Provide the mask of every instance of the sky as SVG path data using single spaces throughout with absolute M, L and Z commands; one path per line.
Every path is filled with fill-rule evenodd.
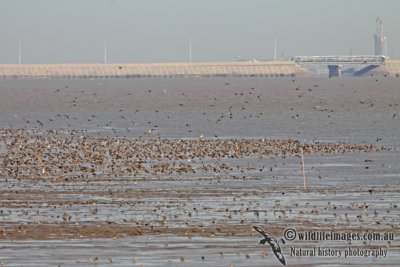
M 19 40 L 21 44 L 21 63 L 104 63 L 104 47 L 107 42 L 107 63 L 185 62 L 189 60 L 189 44 L 191 39 L 192 60 L 196 62 L 209 61 L 227 61 L 251 59 L 270 60 L 274 58 L 274 39 L 277 38 L 277 59 L 289 59 L 294 56 L 307 55 L 366 55 L 373 54 L 374 48 L 373 35 L 376 29 L 376 17 L 382 17 L 384 24 L 384 30 L 387 37 L 387 56 L 400 59 L 400 0 L 395 0 L 0 0 L 0 64 L 13 64 L 18 62 Z

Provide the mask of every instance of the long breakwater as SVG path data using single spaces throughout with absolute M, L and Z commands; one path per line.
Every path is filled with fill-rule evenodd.
M 0 65 L 0 79 L 43 78 L 163 78 L 186 77 L 231 77 L 235 76 L 242 77 L 283 77 L 306 76 L 308 71 L 290 61 L 278 61 L 274 62 L 260 61 L 258 62 L 217 62 L 195 63 L 164 63 L 142 64 L 6 64 Z

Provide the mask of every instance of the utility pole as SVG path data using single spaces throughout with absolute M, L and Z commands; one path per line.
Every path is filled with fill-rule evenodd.
M 192 41 L 190 38 L 189 45 L 189 62 L 192 62 Z
M 18 63 L 20 66 L 22 59 L 22 41 L 20 37 L 18 44 Z
M 105 39 L 104 44 L 104 64 L 107 64 L 107 42 Z
M 276 61 L 277 47 L 277 38 L 275 35 L 274 40 L 274 61 Z

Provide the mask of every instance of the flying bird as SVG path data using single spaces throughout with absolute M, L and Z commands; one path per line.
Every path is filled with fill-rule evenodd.
M 264 238 L 259 241 L 260 242 L 258 243 L 263 245 L 267 243 L 271 246 L 272 250 L 279 261 L 284 265 L 286 265 L 286 262 L 284 257 L 281 251 L 281 249 L 279 245 L 279 243 L 285 244 L 285 241 L 282 239 L 279 241 L 269 233 L 265 231 L 261 228 L 257 226 L 253 226 L 254 229 L 260 234 L 264 237 Z

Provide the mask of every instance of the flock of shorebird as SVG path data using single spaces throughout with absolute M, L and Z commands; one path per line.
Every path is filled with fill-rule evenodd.
M 370 152 L 382 149 L 382 147 L 367 145 L 348 145 L 341 143 L 302 143 L 296 140 L 236 139 L 199 138 L 195 139 L 164 139 L 159 137 L 148 139 L 108 137 L 100 137 L 85 135 L 78 131 L 42 130 L 18 130 L 9 129 L 2 130 L 0 140 L 6 153 L 0 154 L 0 177 L 27 177 L 32 178 L 55 177 L 90 177 L 103 175 L 122 177 L 144 174 L 174 174 L 195 173 L 199 171 L 213 172 L 232 171 L 233 167 L 223 163 L 218 163 L 222 159 L 229 159 L 251 157 L 285 157 L 291 155 L 299 155 L 302 149 L 306 154 L 319 153 Z M 203 163 L 208 159 L 216 164 Z
M 66 238 L 88 238 L 99 237 L 116 238 L 133 235 L 177 234 L 189 237 L 199 235 L 211 237 L 215 236 L 250 235 L 249 224 L 269 216 L 280 222 L 282 218 L 296 222 L 303 226 L 317 226 L 316 221 L 326 220 L 321 225 L 336 227 L 336 221 L 349 221 L 344 227 L 351 226 L 357 220 L 362 224 L 391 223 L 394 231 L 398 229 L 392 218 L 398 206 L 393 202 L 386 212 L 365 203 L 353 203 L 349 206 L 328 202 L 328 206 L 318 200 L 305 203 L 288 203 L 280 200 L 285 194 L 290 196 L 292 192 L 282 192 L 282 196 L 274 196 L 274 204 L 267 210 L 262 202 L 265 196 L 273 194 L 274 190 L 264 193 L 264 189 L 256 190 L 242 190 L 233 188 L 222 190 L 208 188 L 192 188 L 194 183 L 181 182 L 180 176 L 206 184 L 202 177 L 211 176 L 222 176 L 227 173 L 239 172 L 246 176 L 255 171 L 270 173 L 274 168 L 262 168 L 254 170 L 255 165 L 242 164 L 250 159 L 279 158 L 283 161 L 288 157 L 298 156 L 302 149 L 305 154 L 326 153 L 355 153 L 380 151 L 382 147 L 370 145 L 349 145 L 341 143 L 303 143 L 296 140 L 254 139 L 222 139 L 201 137 L 190 139 L 100 137 L 86 134 L 81 131 L 51 130 L 26 130 L 4 129 L 0 131 L 0 175 L 5 185 L 20 183 L 17 187 L 2 188 L 5 204 L 0 211 L 0 217 L 6 221 L 15 218 L 29 222 L 5 224 L 0 227 L 0 234 L 5 238 L 53 238 L 59 236 Z M 286 263 L 284 256 L 280 250 L 278 240 L 257 226 L 256 230 L 264 237 L 259 243 L 270 245 L 279 262 Z M 374 195 L 375 191 L 365 191 L 365 195 Z M 245 252 L 246 258 L 251 258 L 251 253 Z M 105 258 L 99 257 L 95 262 L 99 262 Z M 199 260 L 206 261 L 204 254 Z M 174 188 L 181 183 L 183 188 Z M 181 261 L 186 261 L 186 257 L 181 256 Z M 28 187 L 20 186 L 25 183 Z
M 283 158 L 300 155 L 302 150 L 304 154 L 329 153 L 353 153 L 381 151 L 383 147 L 372 145 L 312 142 L 304 143 L 297 140 L 258 139 L 209 137 L 201 135 L 196 138 L 163 138 L 157 134 L 158 125 L 153 121 L 145 121 L 144 138 L 108 136 L 99 136 L 83 130 L 48 129 L 56 120 L 67 121 L 67 127 L 73 120 L 79 120 L 74 114 L 61 113 L 47 120 L 26 118 L 26 129 L 0 129 L 0 177 L 6 186 L 2 190 L 3 200 L 7 199 L 8 206 L 0 210 L 0 218 L 13 217 L 34 220 L 35 226 L 54 223 L 57 227 L 65 223 L 63 231 L 73 233 L 73 237 L 130 235 L 164 233 L 193 234 L 213 236 L 217 233 L 228 236 L 241 231 L 248 233 L 248 228 L 229 229 L 225 224 L 233 218 L 241 226 L 248 222 L 249 212 L 258 220 L 264 212 L 261 208 L 259 192 L 237 190 L 233 187 L 223 191 L 213 191 L 203 185 L 208 176 L 219 178 L 227 174 L 240 173 L 245 181 L 253 171 L 273 173 L 275 166 L 253 166 L 248 159 Z M 302 217 L 317 216 L 321 213 L 327 213 L 334 218 L 342 216 L 349 227 L 354 221 L 380 224 L 383 217 L 365 203 L 351 202 L 348 208 L 336 206 L 330 203 L 324 208 L 296 203 L 279 207 L 282 203 L 275 199 L 273 217 L 286 218 L 296 209 L 296 218 L 303 223 L 309 223 Z M 266 114 L 250 112 L 251 104 L 245 97 L 251 97 L 252 101 L 261 102 L 263 97 L 252 88 L 245 92 L 234 92 L 235 97 L 241 98 L 240 106 L 225 106 L 222 113 L 210 115 L 205 110 L 201 115 L 214 125 L 238 118 L 262 117 Z M 198 179 L 201 189 L 197 191 L 185 188 L 161 188 L 151 184 L 155 176 L 160 181 L 173 181 L 175 187 L 181 180 L 174 178 Z M 265 238 L 259 242 L 270 244 L 279 261 L 286 263 L 276 239 L 259 227 L 253 228 Z M 193 226 L 189 218 L 196 217 L 196 213 L 214 217 L 208 218 L 213 227 L 206 228 L 203 220 Z M 129 119 L 128 110 L 118 107 L 117 115 L 120 120 L 136 127 L 136 121 Z M 335 111 L 320 102 L 313 110 L 326 113 L 328 117 Z M 28 226 L 13 223 L 14 235 L 21 237 Z M 47 225 L 43 230 L 43 236 L 57 235 L 57 231 Z M 99 115 L 87 113 L 85 119 L 90 123 L 97 123 Z M 142 227 L 134 233 L 131 228 L 118 228 L 121 224 L 127 223 Z M 150 111 L 166 120 L 170 119 L 168 114 L 157 109 Z M 181 126 L 188 132 L 192 132 L 191 121 L 184 121 Z M 63 199 L 63 190 L 82 199 Z M 0 227 L 0 234 L 7 239 L 12 231 Z M 293 120 L 299 119 L 302 115 L 292 108 L 290 114 Z M 73 109 L 81 104 L 75 95 L 70 104 Z M 215 103 L 208 101 L 207 108 L 214 109 L 219 99 L 214 98 Z M 386 213 L 398 208 L 396 203 L 390 203 Z M 296 87 L 294 94 L 300 99 L 305 95 Z M 138 178 L 146 181 L 149 188 L 141 188 Z M 175 224 L 179 217 L 185 217 L 184 226 Z M 93 225 L 76 230 L 85 220 Z M 393 230 L 398 231 L 398 224 L 389 221 Z M 224 220 L 216 220 L 217 213 L 223 213 Z M 232 208 L 233 203 L 241 202 L 241 208 Z M 359 102 L 363 105 L 374 106 L 373 102 Z M 111 120 L 104 125 L 110 127 L 116 124 Z M 26 186 L 16 186 L 15 181 L 26 183 Z M 43 212 L 44 206 L 52 208 L 49 213 Z M 356 218 L 351 217 L 347 212 L 357 212 Z M 225 200 L 220 203 L 216 201 L 221 194 Z M 372 195 L 376 193 L 374 188 L 365 193 Z M 96 225 L 101 218 L 102 230 Z M 228 183 L 238 177 L 231 175 Z M 36 238 L 34 234 L 27 234 L 28 238 Z M 140 109 L 135 109 L 134 114 L 141 113 Z M 32 204 L 25 196 L 34 199 Z M 57 88 L 53 94 L 63 91 Z M 200 201 L 192 203 L 192 197 Z M 13 198 L 19 200 L 10 205 Z M 179 104 L 178 109 L 188 104 Z M 392 119 L 398 119 L 395 112 Z M 398 104 L 390 104 L 395 109 Z M 254 198 L 246 198 L 255 193 Z M 40 199 L 42 195 L 49 199 Z M 93 98 L 99 96 L 94 93 Z M 184 92 L 181 97 L 186 97 Z

